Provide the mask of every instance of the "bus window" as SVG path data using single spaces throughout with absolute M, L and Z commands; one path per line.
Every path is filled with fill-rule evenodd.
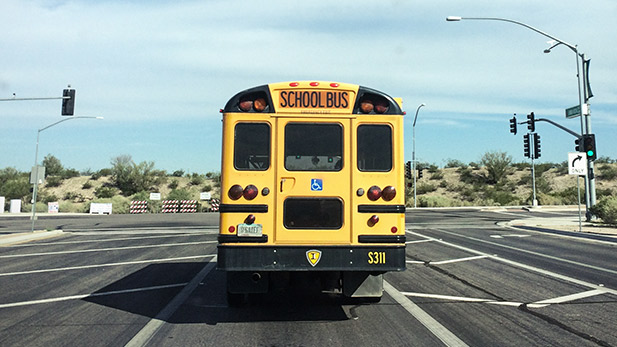
M 287 198 L 284 204 L 284 215 L 283 224 L 288 229 L 341 229 L 343 222 L 343 205 L 341 200 L 334 198 L 323 198 L 319 199 L 311 198 Z
M 357 129 L 358 146 L 357 150 L 358 160 L 358 169 L 361 171 L 379 171 L 386 172 L 391 170 L 392 166 L 392 130 L 390 126 L 386 125 L 360 125 Z
M 285 168 L 290 171 L 341 171 L 343 162 L 342 153 L 343 130 L 341 125 L 332 123 L 325 124 L 305 123 L 291 123 L 286 125 L 285 130 Z
M 268 124 L 262 123 L 239 123 L 235 125 L 234 150 L 234 165 L 237 170 L 263 171 L 269 169 L 270 159 L 270 128 Z

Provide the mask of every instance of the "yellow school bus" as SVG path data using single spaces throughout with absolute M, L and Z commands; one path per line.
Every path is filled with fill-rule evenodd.
M 351 297 L 381 298 L 383 290 L 383 274 L 387 271 L 405 271 L 405 205 L 402 101 L 377 90 L 351 84 L 320 81 L 300 81 L 268 84 L 244 90 L 231 98 L 223 109 L 221 202 L 217 268 L 226 272 L 228 300 L 233 303 L 244 300 L 249 293 L 264 293 L 299 276 L 315 279 L 304 284 Z

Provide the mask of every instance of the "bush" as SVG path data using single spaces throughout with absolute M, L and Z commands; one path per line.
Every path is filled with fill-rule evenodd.
M 115 196 L 117 192 L 116 188 L 110 187 L 102 186 L 95 189 L 94 193 L 96 197 L 100 199 L 111 198 Z
M 67 179 L 75 177 L 79 177 L 80 175 L 79 171 L 75 169 L 64 169 L 60 176 L 64 179 Z
M 437 190 L 437 188 L 436 186 L 431 184 L 421 183 L 416 186 L 416 194 L 419 195 L 425 194 Z
M 177 179 L 173 179 L 168 185 L 168 189 L 169 188 L 173 190 L 177 188 L 178 188 L 179 184 L 179 183 Z
M 596 205 L 591 208 L 591 213 L 595 215 L 602 220 L 605 224 L 616 225 L 617 223 L 617 197 L 614 196 L 601 199 Z
M 195 186 L 201 185 L 205 180 L 204 176 L 200 175 L 196 173 L 193 173 L 190 177 L 190 185 Z
M 434 172 L 429 179 L 432 180 L 439 180 L 443 179 L 444 175 L 442 171 L 438 170 Z
M 418 198 L 418 206 L 423 207 L 450 207 L 457 206 L 456 202 L 449 198 L 444 196 L 422 196 Z
M 599 178 L 603 179 L 604 180 L 613 180 L 617 178 L 617 167 L 605 164 L 599 167 Z
M 56 202 L 59 200 L 57 196 L 54 194 L 48 194 L 50 195 L 45 195 L 41 198 L 41 202 L 45 203 L 46 204 L 50 202 Z
M 93 186 L 91 182 L 90 181 L 86 181 L 82 186 L 82 189 L 91 189 Z
M 191 192 L 185 189 L 173 189 L 168 195 L 165 199 L 174 200 L 191 200 L 192 198 Z
M 506 177 L 510 168 L 510 164 L 512 163 L 512 157 L 504 152 L 487 152 L 482 156 L 481 161 L 482 165 L 486 167 L 487 171 L 486 181 L 490 184 L 494 184 L 499 182 Z
M 59 187 L 62 183 L 63 179 L 59 176 L 51 176 L 46 178 L 46 187 Z

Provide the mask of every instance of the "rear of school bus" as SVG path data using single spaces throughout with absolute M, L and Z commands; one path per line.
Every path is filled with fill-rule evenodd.
M 324 82 L 287 82 L 259 86 L 239 93 L 230 99 L 223 110 L 223 143 L 218 268 L 227 272 L 227 290 L 230 301 L 238 300 L 248 293 L 266 293 L 273 286 L 279 287 L 298 275 L 316 280 L 304 282 L 326 291 L 340 292 L 349 297 L 381 298 L 383 288 L 383 273 L 390 271 L 403 271 L 405 267 L 403 119 L 400 102 L 379 91 L 351 84 Z

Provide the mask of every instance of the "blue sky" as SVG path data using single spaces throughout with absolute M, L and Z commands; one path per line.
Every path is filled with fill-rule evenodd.
M 104 120 L 74 119 L 41 132 L 39 160 L 49 153 L 59 158 L 65 167 L 96 170 L 110 166 L 111 158 L 129 153 L 136 162 L 153 161 L 158 169 L 205 173 L 220 170 L 221 117 L 219 110 L 234 93 L 253 86 L 279 81 L 322 80 L 360 84 L 403 98 L 406 115 L 406 159 L 411 159 L 411 126 L 417 105 L 424 103 L 416 127 L 416 151 L 418 160 L 443 166 L 449 158 L 476 163 L 486 151 L 505 151 L 517 162 L 524 161 L 522 139 L 526 127 L 520 126 L 516 137 L 509 133 L 509 120 L 515 112 L 520 121 L 533 110 L 538 118 L 548 118 L 580 133 L 580 119 L 565 120 L 564 109 L 578 104 L 575 54 L 563 45 L 544 55 L 548 39 L 532 31 L 513 24 L 491 21 L 445 22 L 447 16 L 507 18 L 524 22 L 570 43 L 591 58 L 590 79 L 594 97 L 590 100 L 592 132 L 596 134 L 599 155 L 617 159 L 617 47 L 616 2 L 611 0 L 565 1 L 519 1 L 515 2 L 438 0 L 434 1 L 323 1 L 222 1 L 85 1 L 4 0 L 0 17 L 0 98 L 60 96 L 67 83 L 76 89 L 76 116 L 103 116 Z M 13 167 L 26 172 L 33 165 L 37 130 L 60 120 L 61 101 L 0 101 L 0 168 Z M 542 140 L 542 162 L 563 162 L 574 148 L 574 137 L 546 123 L 536 124 Z

